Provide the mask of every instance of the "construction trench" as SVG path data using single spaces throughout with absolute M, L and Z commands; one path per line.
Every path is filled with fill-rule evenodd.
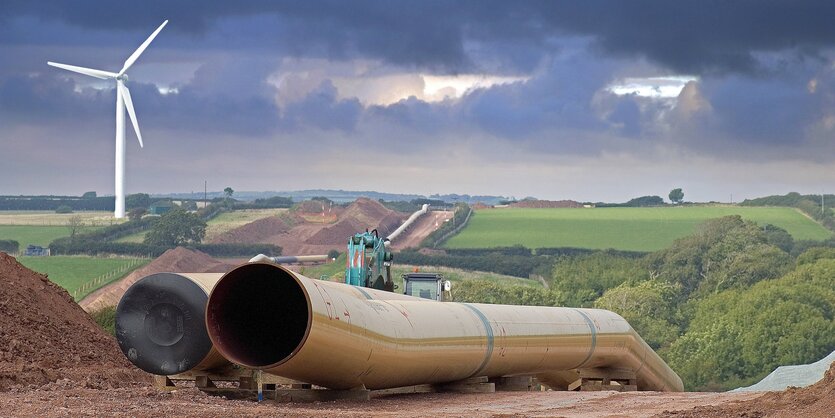
M 260 395 L 281 401 L 306 401 L 344 399 L 366 399 L 381 394 L 442 391 L 477 392 L 546 388 L 556 390 L 683 391 L 682 381 L 619 314 L 597 309 L 518 306 L 440 302 L 384 291 L 307 278 L 274 263 L 246 263 L 225 274 L 160 273 L 143 278 L 129 289 L 116 308 L 116 335 L 120 348 L 134 365 L 157 376 L 159 386 L 172 388 L 177 380 L 192 381 L 203 390 L 233 396 Z

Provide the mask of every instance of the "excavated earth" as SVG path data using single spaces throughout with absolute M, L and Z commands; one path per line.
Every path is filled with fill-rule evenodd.
M 319 223 L 322 208 L 320 202 L 308 201 L 300 204 L 295 215 L 265 218 L 229 231 L 211 241 L 215 243 L 263 243 L 272 244 L 282 247 L 284 255 L 303 255 L 326 254 L 333 249 L 344 253 L 348 238 L 358 232 L 377 229 L 381 237 L 393 232 L 409 215 L 388 209 L 377 201 L 361 197 L 344 209 L 336 207 L 330 209 L 330 219 L 336 218 L 335 222 Z
M 835 370 L 830 369 L 823 380 L 808 388 L 763 394 L 759 393 L 555 392 L 504 392 L 477 394 L 438 393 L 384 396 L 366 402 L 348 401 L 285 404 L 268 401 L 260 403 L 209 396 L 192 387 L 185 387 L 169 392 L 152 388 L 150 376 L 134 368 L 124 359 L 113 338 L 103 332 L 64 290 L 50 282 L 47 277 L 26 269 L 10 256 L 0 252 L 0 416 L 24 417 L 166 417 L 288 416 L 367 417 L 526 417 L 531 416 L 564 417 L 761 417 L 778 416 L 832 417 L 835 410 Z
M 147 265 L 131 273 L 127 277 L 96 290 L 78 303 L 85 311 L 90 312 L 109 306 L 116 306 L 121 298 L 130 286 L 140 279 L 148 275 L 162 272 L 185 273 L 225 273 L 232 269 L 235 265 L 219 261 L 202 252 L 181 247 L 177 247 L 167 251 Z
M 79 307 L 65 290 L 54 284 L 46 276 L 34 272 L 22 266 L 12 257 L 0 252 L 0 390 L 36 388 L 51 382 L 72 381 L 74 386 L 92 388 L 105 388 L 144 385 L 149 382 L 148 376 L 134 368 L 125 358 L 119 349 L 114 338 L 105 333 L 84 310 Z M 0 415 L 6 415 L 1 408 Z

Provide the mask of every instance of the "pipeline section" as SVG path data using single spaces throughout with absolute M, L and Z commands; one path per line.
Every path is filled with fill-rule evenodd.
M 229 364 L 213 347 L 205 326 L 205 310 L 209 292 L 224 274 L 218 273 L 159 273 L 144 277 L 132 285 L 121 299 L 116 309 L 115 322 L 116 339 L 124 355 L 137 367 L 147 372 L 158 375 L 172 375 L 192 370 L 208 370 Z
M 625 368 L 635 372 L 639 390 L 682 391 L 682 381 L 620 315 L 606 310 L 439 302 L 337 283 L 309 279 L 275 264 L 253 263 L 240 266 L 225 275 L 211 292 L 206 309 L 206 327 L 214 348 L 230 361 L 277 375 L 333 389 L 367 388 L 380 389 L 414 385 L 452 382 L 480 376 L 535 375 L 554 388 L 563 388 L 580 368 Z
M 423 204 L 421 209 L 415 212 L 402 224 L 398 228 L 385 238 L 388 242 L 394 239 L 398 236 L 404 231 L 421 216 L 427 213 L 429 209 L 429 204 Z
M 271 262 L 277 264 L 295 264 L 309 262 L 325 262 L 330 260 L 327 254 L 323 255 L 310 255 L 288 256 L 282 256 L 270 257 L 263 254 L 258 254 L 258 255 L 249 260 L 249 262 Z

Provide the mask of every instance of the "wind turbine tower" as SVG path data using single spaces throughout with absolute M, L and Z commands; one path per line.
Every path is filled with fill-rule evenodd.
M 124 115 L 126 110 L 131 120 L 140 148 L 144 147 L 138 123 L 129 91 L 125 84 L 128 79 L 127 71 L 169 21 L 165 20 L 138 48 L 125 62 L 121 70 L 117 73 L 52 62 L 48 62 L 48 65 L 105 80 L 115 80 L 116 84 L 116 136 L 115 159 L 115 209 L 114 214 L 115 218 L 125 218 L 125 213 L 125 145 L 125 119 Z

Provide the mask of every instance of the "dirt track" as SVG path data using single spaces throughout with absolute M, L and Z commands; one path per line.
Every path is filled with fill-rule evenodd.
M 446 220 L 451 219 L 453 212 L 449 211 L 432 211 L 420 217 L 409 229 L 405 231 L 398 237 L 392 241 L 392 248 L 395 250 L 401 250 L 407 248 L 417 248 L 422 241 L 430 234 L 442 225 Z
M 268 400 L 260 404 L 249 401 L 233 401 L 206 395 L 192 388 L 166 393 L 149 388 L 102 390 L 50 388 L 19 393 L 0 393 L 0 411 L 13 416 L 75 417 L 82 416 L 145 416 L 166 417 L 262 416 L 395 417 L 492 417 L 539 416 L 556 417 L 563 416 L 604 417 L 646 417 L 672 410 L 689 410 L 696 406 L 704 406 L 756 398 L 760 394 L 679 393 L 675 394 L 642 392 L 627 393 L 603 392 L 504 392 L 489 394 L 414 394 L 383 397 L 364 402 L 327 402 L 308 404 L 278 404 Z

